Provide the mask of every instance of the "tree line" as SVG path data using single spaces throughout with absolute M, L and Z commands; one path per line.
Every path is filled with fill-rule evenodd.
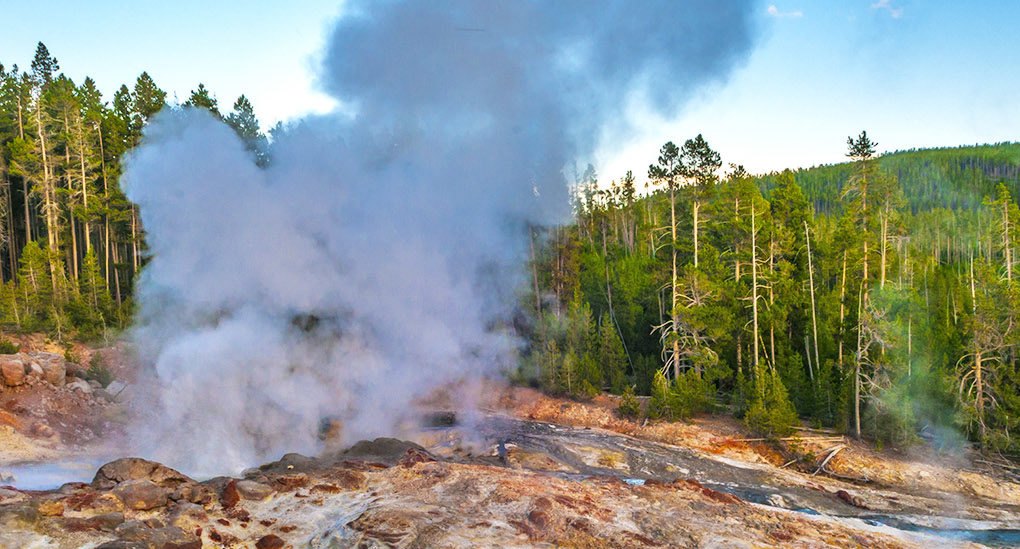
M 523 302 L 532 322 L 518 327 L 531 344 L 524 350 L 518 376 L 547 390 L 584 398 L 605 390 L 625 395 L 626 411 L 635 414 L 634 394 L 650 395 L 648 414 L 679 419 L 710 410 L 732 412 L 766 435 L 781 436 L 799 419 L 888 443 L 903 444 L 924 436 L 949 445 L 958 431 L 988 448 L 1017 453 L 1020 412 L 1017 245 L 1020 213 L 1013 199 L 1020 190 L 1020 144 L 1007 144 L 876 154 L 877 144 L 864 132 L 847 140 L 848 163 L 754 176 L 732 163 L 723 175 L 722 157 L 700 136 L 663 146 L 641 189 L 633 172 L 604 185 L 592 168 L 579 176 L 573 194 L 574 222 L 561 226 L 531 228 L 530 288 Z M 211 92 L 200 83 L 182 105 L 167 104 L 167 95 L 146 72 L 105 101 L 91 77 L 77 84 L 61 72 L 57 61 L 40 42 L 29 70 L 0 68 L 0 325 L 26 331 L 47 331 L 58 339 L 96 337 L 130 322 L 132 286 L 145 261 L 144 228 L 119 186 L 125 155 L 138 143 L 147 120 L 164 108 L 203 107 L 230 125 L 247 145 L 258 165 L 268 163 L 267 143 L 249 101 L 242 94 L 225 115 Z
M 61 72 L 58 61 L 40 41 L 28 70 L 0 65 L 0 284 L 0 324 L 22 330 L 51 332 L 58 339 L 73 337 L 91 338 L 130 322 L 133 282 L 145 260 L 144 232 L 139 221 L 137 208 L 126 199 L 119 185 L 125 155 L 140 142 L 143 126 L 156 113 L 168 106 L 166 92 L 144 71 L 130 88 L 122 84 L 109 100 L 105 100 L 91 77 L 77 83 Z M 200 83 L 183 105 L 204 108 L 225 121 L 243 138 L 260 162 L 264 162 L 266 137 L 262 134 L 251 103 L 243 94 L 234 102 L 232 111 L 222 115 L 214 95 Z
M 648 414 L 681 419 L 702 411 L 729 410 L 769 437 L 787 433 L 798 419 L 897 446 L 923 438 L 953 445 L 959 432 L 992 450 L 1020 453 L 1015 434 L 1020 426 L 1020 331 L 1016 327 L 1020 305 L 1016 252 L 1020 214 L 1014 201 L 1020 170 L 1020 145 L 1007 144 L 876 155 L 876 143 L 864 132 L 847 140 L 848 163 L 755 176 L 732 164 L 723 176 L 721 158 L 700 135 L 679 144 L 665 143 L 641 193 L 632 173 L 603 185 L 591 168 L 577 179 L 572 225 L 532 228 L 531 288 L 524 304 L 534 314 L 525 334 L 530 339 L 518 376 L 545 389 L 584 398 L 604 389 L 624 395 L 627 412 L 635 413 L 633 394 L 650 395 Z

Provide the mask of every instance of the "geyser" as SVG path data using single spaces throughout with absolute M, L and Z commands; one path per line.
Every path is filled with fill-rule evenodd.
M 342 417 L 347 440 L 392 433 L 410 400 L 439 385 L 512 367 L 517 343 L 511 334 L 491 328 L 513 308 L 528 224 L 561 222 L 569 210 L 565 173 L 576 162 L 588 162 L 597 145 L 627 137 L 626 111 L 632 104 L 670 112 L 700 85 L 725 76 L 749 51 L 752 2 L 676 1 L 611 2 L 458 0 L 445 2 L 349 1 L 333 31 L 320 76 L 321 86 L 344 103 L 344 113 L 307 118 L 274 135 L 268 168 L 259 168 L 229 128 L 205 111 L 173 108 L 153 118 L 124 175 L 128 197 L 140 206 L 151 258 L 139 282 L 139 319 L 133 333 L 145 362 L 152 365 L 148 397 L 140 400 L 149 411 L 134 426 L 135 450 L 195 474 L 231 472 L 286 451 L 315 452 L 321 417 Z

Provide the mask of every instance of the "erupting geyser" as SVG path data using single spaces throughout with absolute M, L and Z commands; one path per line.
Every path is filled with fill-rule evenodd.
M 134 334 L 145 360 L 153 365 L 149 410 L 134 429 L 140 452 L 193 473 L 231 472 L 286 451 L 314 452 L 321 417 L 341 417 L 347 439 L 391 433 L 410 399 L 451 380 L 491 373 L 513 364 L 516 345 L 513 336 L 490 328 L 513 307 L 528 223 L 558 223 L 569 210 L 565 174 L 607 142 L 628 138 L 628 108 L 675 109 L 698 85 L 724 76 L 749 51 L 751 2 L 675 1 L 612 2 L 459 0 L 445 2 L 349 1 L 333 32 L 321 73 L 321 85 L 345 104 L 344 113 L 305 119 L 274 135 L 268 168 L 259 168 L 232 131 L 205 111 L 181 109 L 161 113 L 147 127 L 144 142 L 130 158 L 124 180 L 129 198 L 139 204 L 152 258 L 139 284 L 140 316 Z

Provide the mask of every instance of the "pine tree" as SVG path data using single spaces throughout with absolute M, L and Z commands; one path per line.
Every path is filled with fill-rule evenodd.
M 259 165 L 264 165 L 267 160 L 267 141 L 265 136 L 261 131 L 251 102 L 242 94 L 234 103 L 232 112 L 224 119 L 235 131 L 244 142 L 247 149 L 253 153 Z
M 611 391 L 618 394 L 622 392 L 626 384 L 625 377 L 628 364 L 626 353 L 616 328 L 608 313 L 603 313 L 600 319 L 598 330 L 599 345 L 596 355 L 601 370 L 602 378 L 608 385 Z
M 218 118 L 223 118 L 218 109 L 217 101 L 210 93 L 210 92 L 201 82 L 196 89 L 192 91 L 189 98 L 183 106 L 206 109 Z

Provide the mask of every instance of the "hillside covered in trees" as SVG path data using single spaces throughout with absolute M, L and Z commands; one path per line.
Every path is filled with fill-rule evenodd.
M 1020 309 L 1016 264 L 1020 145 L 1012 144 L 898 152 L 877 157 L 875 144 L 865 132 L 848 140 L 848 163 L 754 177 L 734 165 L 723 178 L 721 157 L 701 137 L 663 146 L 642 190 L 631 173 L 606 185 L 590 170 L 576 186 L 575 222 L 569 226 L 533 229 L 532 284 L 525 306 L 538 313 L 529 333 L 532 344 L 519 376 L 548 390 L 586 397 L 604 388 L 624 395 L 622 413 L 637 413 L 632 391 L 651 396 L 649 414 L 677 418 L 708 410 L 728 410 L 765 435 L 784 435 L 797 418 L 885 443 L 906 444 L 923 436 L 942 445 L 958 443 L 962 432 L 985 447 L 1016 453 L 1020 411 L 1017 314 Z
M 1020 143 L 876 154 L 876 144 L 864 133 L 848 141 L 848 163 L 753 177 L 736 165 L 724 171 L 721 157 L 700 135 L 678 146 L 667 142 L 642 184 L 631 174 L 606 184 L 590 169 L 574 187 L 574 222 L 560 227 L 532 227 L 529 284 L 521 306 L 531 313 L 522 335 L 528 339 L 516 377 L 552 392 L 585 398 L 603 390 L 624 395 L 622 413 L 639 414 L 634 394 L 651 395 L 650 415 L 681 419 L 703 411 L 733 412 L 766 436 L 784 435 L 798 419 L 899 445 L 923 437 L 951 445 L 960 431 L 987 448 L 1019 453 L 1020 387 L 1016 242 L 1020 213 L 1013 199 L 1020 191 Z M 119 183 L 124 157 L 138 142 L 147 119 L 163 108 L 204 107 L 228 123 L 249 146 L 255 163 L 268 163 L 268 149 L 249 100 L 239 96 L 229 113 L 221 113 L 212 93 L 200 83 L 183 105 L 168 105 L 166 94 L 146 72 L 105 99 L 90 77 L 77 84 L 61 73 L 57 60 L 40 43 L 29 70 L 0 65 L 0 320 L 5 329 L 48 332 L 57 340 L 96 338 L 130 323 L 132 285 L 145 260 L 144 232 L 134 206 L 124 196 Z
M 0 323 L 22 330 L 52 332 L 59 340 L 68 337 L 94 338 L 109 328 L 123 327 L 130 321 L 132 284 L 143 262 L 144 238 L 136 209 L 124 196 L 119 183 L 124 157 L 139 142 L 143 126 L 150 117 L 168 105 L 167 95 L 145 71 L 131 86 L 122 85 L 111 98 L 104 98 L 91 77 L 77 84 L 60 72 L 59 62 L 42 43 L 38 44 L 29 70 L 0 64 L 0 283 Z M 206 108 L 234 128 L 261 162 L 265 143 L 251 103 L 243 95 L 236 100 L 230 113 L 222 114 L 212 93 L 200 83 L 183 105 Z

